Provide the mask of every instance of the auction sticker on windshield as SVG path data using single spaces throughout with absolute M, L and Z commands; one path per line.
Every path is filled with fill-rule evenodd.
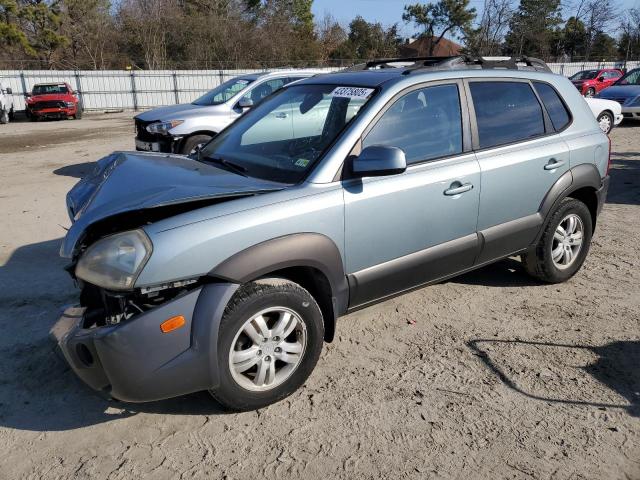
M 338 87 L 333 90 L 330 95 L 333 97 L 348 98 L 368 98 L 374 90 L 370 88 L 351 87 L 341 86 L 343 87 Z

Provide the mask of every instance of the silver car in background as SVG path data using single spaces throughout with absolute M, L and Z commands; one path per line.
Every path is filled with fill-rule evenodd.
M 283 70 L 278 72 L 248 74 L 232 78 L 188 104 L 180 104 L 157 108 L 141 113 L 134 118 L 136 133 L 135 143 L 136 150 L 160 152 L 190 154 L 213 138 L 219 132 L 234 121 L 250 108 L 271 94 L 289 83 L 323 73 L 315 70 Z

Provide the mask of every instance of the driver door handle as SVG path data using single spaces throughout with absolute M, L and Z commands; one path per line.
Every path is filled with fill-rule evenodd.
M 276 115 L 274 116 L 279 119 L 285 119 L 289 116 L 287 115 L 289 114 L 282 112 L 274 114 Z
M 473 189 L 473 184 L 469 183 L 462 184 L 459 182 L 453 182 L 449 188 L 443 192 L 444 195 L 451 196 L 459 195 L 459 194 L 467 192 Z

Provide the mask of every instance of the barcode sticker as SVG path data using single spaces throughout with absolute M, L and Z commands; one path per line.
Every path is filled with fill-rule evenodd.
M 370 88 L 355 87 L 351 87 L 341 86 L 343 87 L 338 87 L 333 90 L 330 95 L 333 97 L 348 98 L 368 98 L 374 90 Z

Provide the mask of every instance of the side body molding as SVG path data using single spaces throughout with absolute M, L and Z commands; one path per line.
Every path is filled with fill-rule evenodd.
M 329 282 L 331 289 L 333 316 L 325 320 L 335 322 L 335 318 L 347 311 L 349 300 L 349 289 L 340 251 L 333 241 L 325 235 L 310 232 L 293 234 L 275 238 L 255 245 L 232 256 L 215 267 L 209 272 L 210 276 L 241 284 L 262 276 L 274 271 L 294 267 L 311 267 L 322 272 Z M 326 325 L 327 329 L 331 330 L 334 325 Z

